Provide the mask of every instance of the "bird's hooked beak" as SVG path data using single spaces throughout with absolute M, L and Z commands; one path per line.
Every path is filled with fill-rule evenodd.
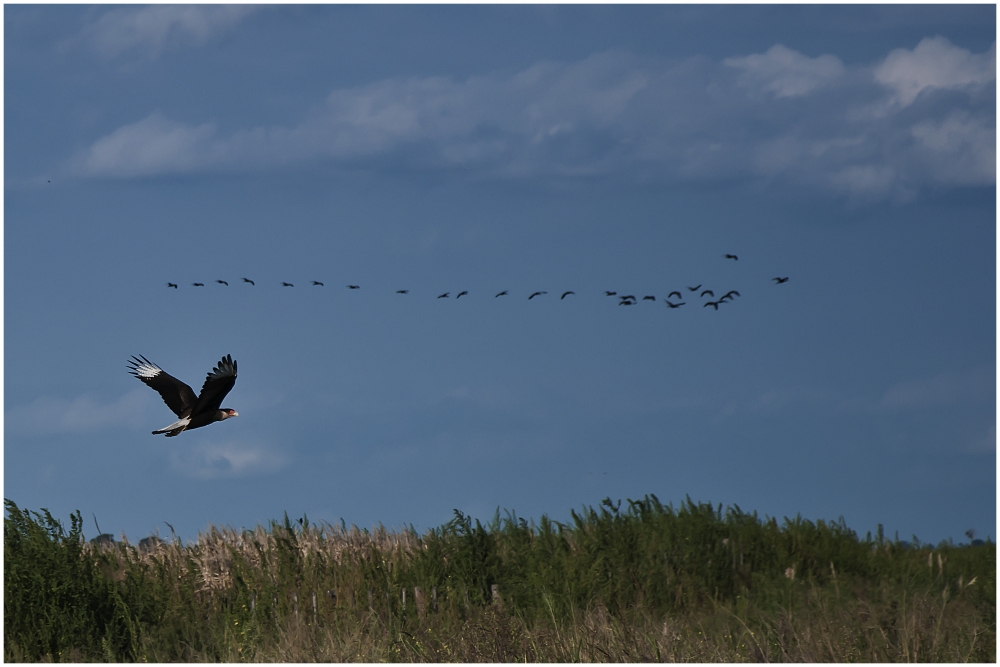
M 230 417 L 234 417 L 239 416 L 239 413 L 237 411 L 230 409 L 228 412 Z

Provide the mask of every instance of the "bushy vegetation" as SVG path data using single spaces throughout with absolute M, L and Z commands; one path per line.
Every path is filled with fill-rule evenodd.
M 995 661 L 995 545 L 909 545 L 877 535 L 860 538 L 842 522 L 762 519 L 753 513 L 688 501 L 676 509 L 650 497 L 582 509 L 566 525 L 543 517 L 537 523 L 499 513 L 486 525 L 457 511 L 453 521 L 429 532 L 370 530 L 288 520 L 249 530 L 211 528 L 193 543 L 155 542 L 142 546 L 84 543 L 79 512 L 71 517 L 69 533 L 46 511 L 28 513 L 6 500 L 5 537 L 5 659 L 15 661 L 663 661 Z

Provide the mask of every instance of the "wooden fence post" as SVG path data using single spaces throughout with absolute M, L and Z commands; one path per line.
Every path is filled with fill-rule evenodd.
M 418 586 L 414 586 L 414 599 L 417 610 L 418 617 L 421 621 L 424 619 L 426 611 L 426 601 L 423 595 L 423 590 Z
M 492 602 L 495 604 L 499 602 L 500 598 L 498 590 L 498 584 L 491 584 L 491 594 Z

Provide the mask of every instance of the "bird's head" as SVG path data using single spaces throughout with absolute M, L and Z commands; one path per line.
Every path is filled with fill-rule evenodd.
M 232 409 L 227 408 L 223 408 L 220 410 L 221 414 L 221 419 L 219 420 L 224 420 L 233 417 L 239 416 L 237 411 Z

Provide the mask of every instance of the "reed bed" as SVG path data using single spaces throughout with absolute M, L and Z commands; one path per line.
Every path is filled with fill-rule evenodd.
M 527 521 L 509 512 L 484 524 L 457 511 L 452 522 L 421 535 L 412 530 L 370 530 L 286 518 L 251 530 L 212 526 L 187 545 L 174 536 L 142 544 L 85 542 L 79 512 L 71 516 L 69 531 L 46 511 L 27 512 L 6 500 L 5 535 L 5 659 L 11 661 L 443 662 L 894 661 L 995 662 L 995 545 L 908 544 L 876 534 L 861 538 L 840 522 L 761 518 L 757 514 L 689 500 L 676 509 L 650 496 L 624 504 L 609 501 L 571 513 L 571 522 Z

